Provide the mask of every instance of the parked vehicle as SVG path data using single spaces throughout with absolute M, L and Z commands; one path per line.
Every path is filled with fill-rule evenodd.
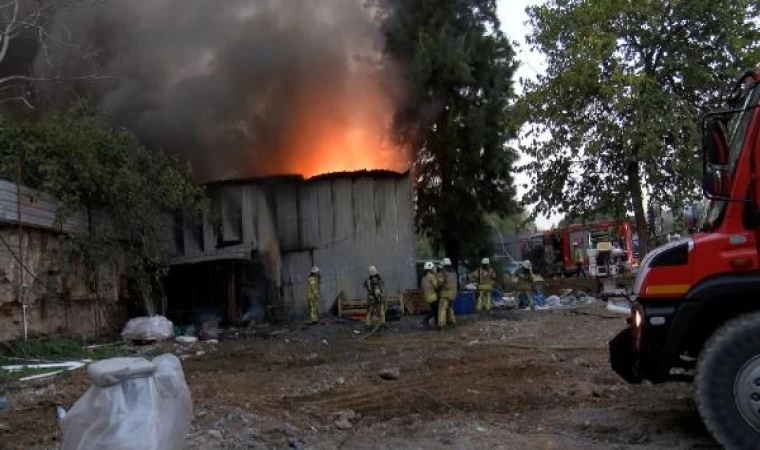
M 693 214 L 687 214 L 686 229 L 697 229 L 696 233 L 686 238 L 670 242 L 650 252 L 643 260 L 633 287 L 634 300 L 628 326 L 609 343 L 611 367 L 629 383 L 640 383 L 644 380 L 659 383 L 682 380 L 695 380 L 698 409 L 707 427 L 721 445 L 727 448 L 757 448 L 760 443 L 760 163 L 760 72 L 753 70 L 744 73 L 730 94 L 727 108 L 707 115 L 703 124 L 704 195 L 712 201 L 701 224 L 695 227 Z

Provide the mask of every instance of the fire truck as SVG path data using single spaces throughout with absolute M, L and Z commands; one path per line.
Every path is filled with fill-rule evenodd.
M 643 259 L 634 283 L 629 325 L 609 343 L 611 367 L 626 381 L 637 384 L 647 379 L 653 383 L 687 380 L 694 381 L 699 413 L 716 440 L 725 448 L 760 448 L 760 135 L 760 71 L 752 70 L 744 73 L 730 92 L 726 108 L 707 115 L 703 122 L 703 192 L 710 203 L 695 233 L 688 237 L 668 243 L 652 251 Z M 686 228 L 694 229 L 694 217 L 686 217 Z
M 584 254 L 584 265 L 587 269 L 592 262 L 601 265 L 601 261 L 590 260 L 589 256 L 596 257 L 597 245 L 601 242 L 607 243 L 616 250 L 615 256 L 629 268 L 635 268 L 637 263 L 630 220 L 604 220 L 581 224 L 575 224 L 559 229 L 545 231 L 531 235 L 522 235 L 518 237 L 521 259 L 530 261 L 535 272 L 545 276 L 575 275 L 578 271 L 573 255 L 573 245 L 577 244 Z

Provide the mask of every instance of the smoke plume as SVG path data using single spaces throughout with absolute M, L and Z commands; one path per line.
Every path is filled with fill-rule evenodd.
M 356 0 L 107 0 L 67 10 L 59 16 L 60 33 L 69 33 L 80 51 L 86 52 L 97 65 L 98 71 L 114 77 L 90 89 L 112 124 L 123 125 L 134 131 L 145 143 L 183 154 L 192 162 L 200 180 L 288 173 L 299 173 L 308 176 L 331 171 L 383 168 L 403 171 L 406 160 L 405 154 L 388 140 L 389 130 L 402 91 L 392 63 L 382 58 L 383 34 L 373 12 Z M 38 57 L 39 68 L 50 63 Z M 67 56 L 72 67 L 78 59 Z

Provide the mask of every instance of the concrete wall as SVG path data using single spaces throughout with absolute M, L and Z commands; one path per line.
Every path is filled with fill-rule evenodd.
M 307 180 L 295 177 L 278 177 L 218 183 L 207 186 L 216 216 L 207 222 L 203 233 L 229 233 L 225 230 L 242 230 L 240 240 L 227 242 L 225 248 L 205 248 L 201 258 L 174 250 L 172 257 L 173 265 L 245 257 L 263 259 L 274 285 L 275 298 L 271 299 L 289 319 L 301 317 L 305 311 L 306 280 L 312 265 L 319 265 L 322 276 L 322 309 L 330 308 L 340 291 L 351 299 L 365 297 L 362 285 L 370 265 L 377 266 L 386 283 L 388 295 L 397 295 L 404 290 L 416 287 L 412 195 L 412 186 L 409 174 L 376 171 L 328 175 Z M 241 199 L 240 215 L 223 210 L 237 207 L 237 199 Z M 214 222 L 221 224 L 213 229 L 207 225 Z M 190 232 L 189 227 L 184 228 L 185 237 Z M 219 242 L 217 235 L 210 241 Z

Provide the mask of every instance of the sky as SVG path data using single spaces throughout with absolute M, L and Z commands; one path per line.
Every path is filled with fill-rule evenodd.
M 501 23 L 502 29 L 512 40 L 517 42 L 519 46 L 516 50 L 520 65 L 516 75 L 515 89 L 519 94 L 522 90 L 519 81 L 521 79 L 535 79 L 537 74 L 545 69 L 545 60 L 541 54 L 530 50 L 524 38 L 531 30 L 527 23 L 528 17 L 525 11 L 527 7 L 543 3 L 543 0 L 498 0 L 498 12 Z M 562 218 L 555 216 L 550 218 L 544 217 L 537 217 L 536 224 L 539 229 L 548 229 Z M 517 174 L 516 181 L 518 188 L 518 194 L 522 195 L 524 191 L 521 186 L 530 181 L 525 174 Z M 521 156 L 520 164 L 526 162 L 525 157 Z

